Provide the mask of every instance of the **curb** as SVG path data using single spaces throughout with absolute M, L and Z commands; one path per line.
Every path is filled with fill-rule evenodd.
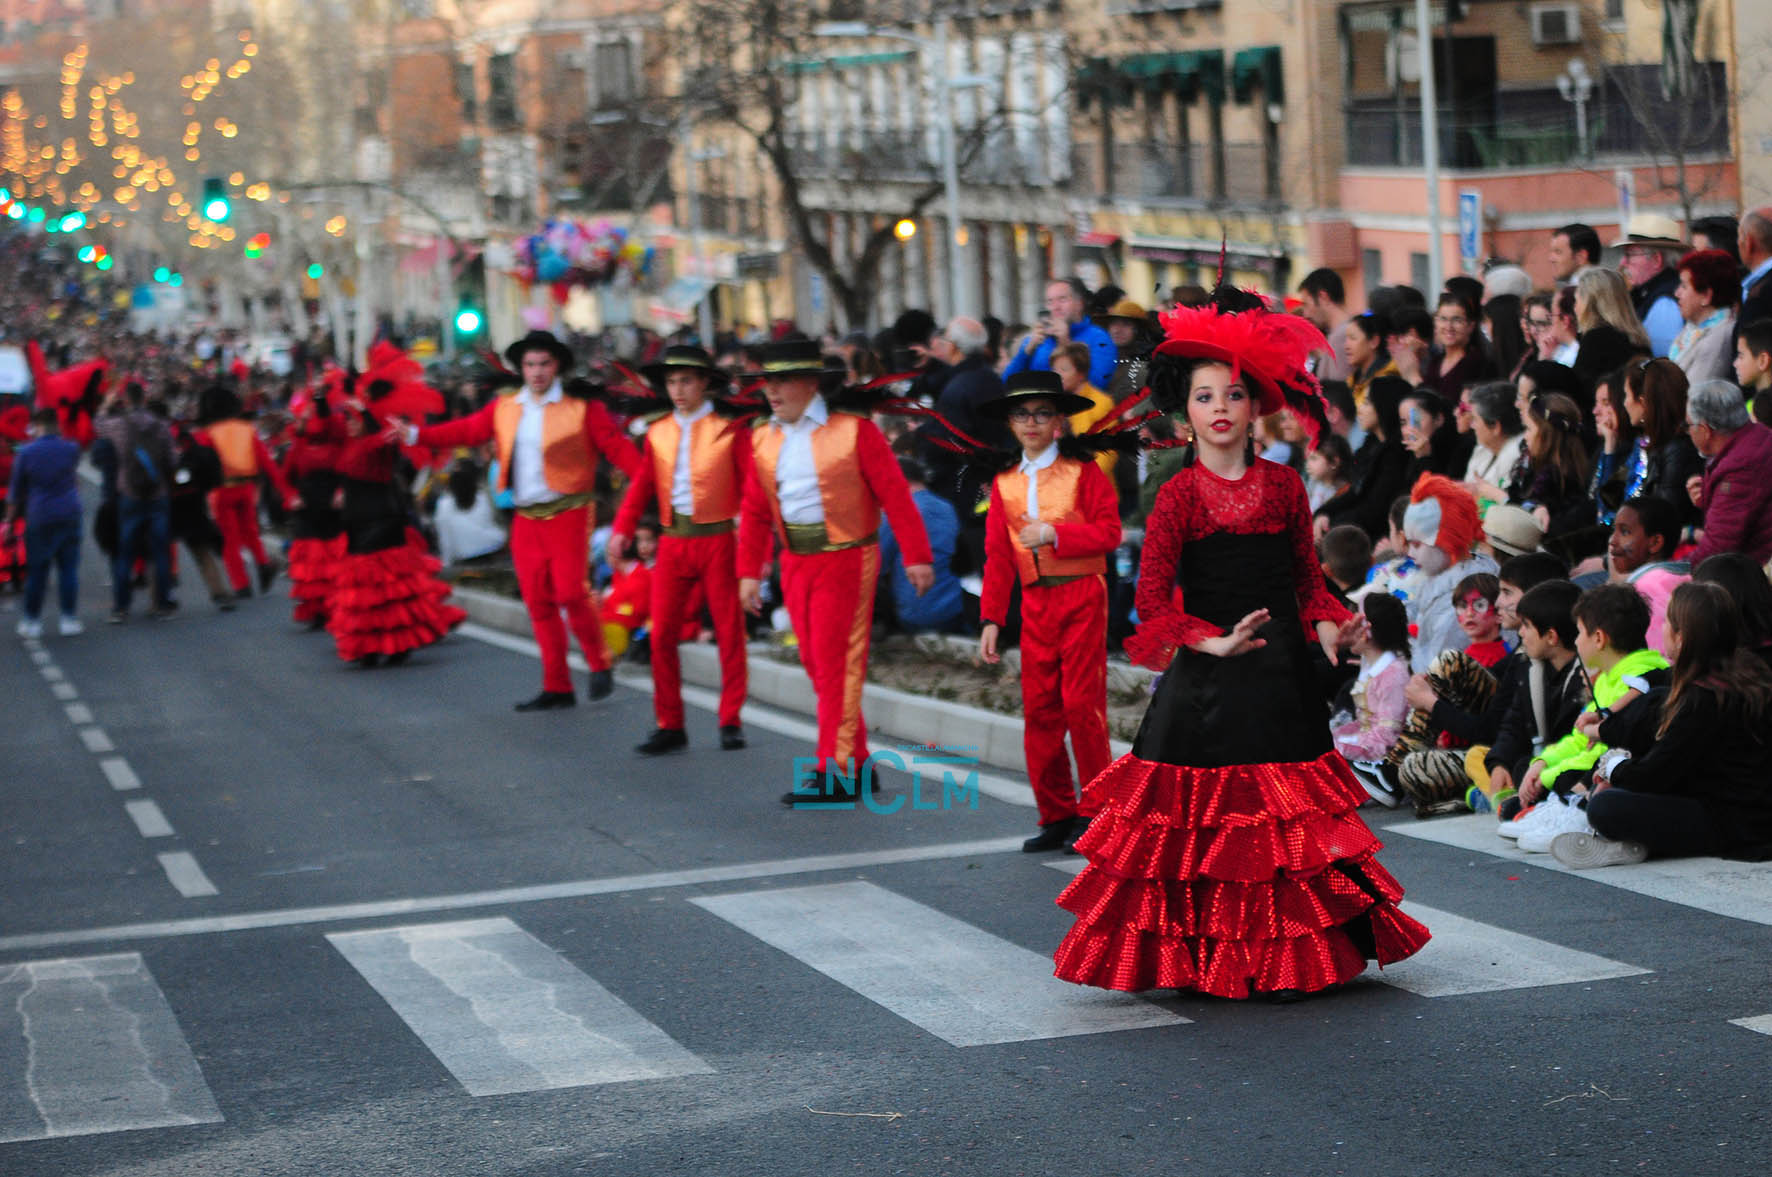
M 863 687 L 863 707 L 870 732 L 908 743 L 974 750 L 982 765 L 1025 772 L 1022 719 L 871 683 Z M 754 653 L 749 656 L 748 701 L 810 716 L 816 713 L 815 696 L 802 668 Z M 527 612 L 521 601 L 455 585 L 454 599 L 478 625 L 525 638 L 532 633 Z M 683 682 L 704 688 L 720 686 L 717 650 L 710 645 L 686 644 L 680 647 Z M 1113 740 L 1110 749 L 1115 758 L 1131 750 L 1128 742 Z

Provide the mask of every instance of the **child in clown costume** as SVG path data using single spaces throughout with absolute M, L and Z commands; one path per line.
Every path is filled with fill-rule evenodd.
M 1168 311 L 1148 382 L 1159 409 L 1186 413 L 1197 442 L 1163 489 L 1148 520 L 1137 592 L 1138 632 L 1125 646 L 1137 662 L 1164 671 L 1131 752 L 1093 778 L 1081 806 L 1096 813 L 1075 847 L 1089 863 L 1057 900 L 1077 921 L 1055 953 L 1056 975 L 1074 982 L 1131 991 L 1173 986 L 1229 998 L 1298 996 L 1349 981 L 1374 960 L 1386 965 L 1411 955 L 1429 939 L 1427 929 L 1397 909 L 1402 889 L 1374 857 L 1381 845 L 1355 812 L 1366 796 L 1330 739 L 1327 711 L 1310 666 L 1309 643 L 1318 642 L 1333 662 L 1357 631 L 1345 609 L 1326 591 L 1315 551 L 1305 485 L 1291 468 L 1255 459 L 1249 447 L 1254 420 L 1288 406 L 1321 427 L 1320 395 L 1305 364 L 1324 338 L 1302 318 L 1269 312 L 1258 297 L 1221 286 L 1207 306 Z

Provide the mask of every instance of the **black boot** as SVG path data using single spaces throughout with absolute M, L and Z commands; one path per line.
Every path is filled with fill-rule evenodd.
M 613 678 L 612 671 L 608 669 L 590 671 L 587 696 L 592 702 L 608 698 L 613 692 Z
M 1076 818 L 1066 818 L 1041 825 L 1040 833 L 1025 840 L 1022 844 L 1023 852 L 1034 853 L 1058 850 L 1065 847 L 1077 822 Z
M 515 705 L 514 710 L 521 712 L 544 711 L 575 707 L 577 697 L 571 692 L 554 692 L 544 690 L 532 699 Z
M 720 746 L 722 750 L 738 750 L 746 747 L 746 740 L 741 726 L 736 725 L 725 725 L 720 728 Z
M 655 756 L 686 749 L 688 745 L 686 734 L 682 729 L 659 728 L 654 730 L 647 740 L 636 746 L 636 751 L 642 755 Z

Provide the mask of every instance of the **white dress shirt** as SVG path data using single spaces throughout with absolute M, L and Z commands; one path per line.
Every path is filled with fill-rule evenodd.
M 822 395 L 815 394 L 800 418 L 791 425 L 774 419 L 772 426 L 785 435 L 776 464 L 776 480 L 782 520 L 786 523 L 809 524 L 825 522 L 811 439 L 813 432 L 828 421 L 829 413 Z
M 522 405 L 522 412 L 513 440 L 510 484 L 515 506 L 532 506 L 556 500 L 564 496 L 546 483 L 542 452 L 544 406 L 560 402 L 563 397 L 562 383 L 557 380 L 539 398 L 527 387 L 518 395 Z
M 674 468 L 670 499 L 673 514 L 687 520 L 693 515 L 693 501 L 691 489 L 691 432 L 693 424 L 713 411 L 712 402 L 704 401 L 700 408 L 687 415 L 674 410 L 672 414 L 680 430 L 680 436 Z
M 1018 467 L 1019 473 L 1027 476 L 1026 515 L 1030 520 L 1039 520 L 1040 516 L 1037 498 L 1037 478 L 1038 472 L 1050 467 L 1056 460 L 1058 453 L 1058 443 L 1054 442 L 1031 460 L 1024 455 Z

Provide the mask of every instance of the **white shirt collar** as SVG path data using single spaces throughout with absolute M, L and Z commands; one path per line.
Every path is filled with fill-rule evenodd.
M 1363 664 L 1357 676 L 1362 680 L 1367 680 L 1376 676 L 1397 660 L 1395 653 L 1389 650 L 1382 652 L 1380 657 L 1367 666 Z
M 1042 452 L 1031 459 L 1024 454 L 1018 468 L 1020 473 L 1035 473 L 1051 466 L 1056 460 L 1059 455 L 1057 442 L 1055 441 Z
M 815 428 L 828 422 L 829 411 L 822 394 L 815 393 L 800 418 L 791 425 L 774 418 L 776 426 L 784 430 L 800 429 L 805 421 L 810 420 Z
M 711 400 L 704 400 L 699 408 L 688 414 L 673 409 L 672 414 L 679 423 L 684 426 L 690 425 L 706 416 L 713 411 L 713 405 Z

